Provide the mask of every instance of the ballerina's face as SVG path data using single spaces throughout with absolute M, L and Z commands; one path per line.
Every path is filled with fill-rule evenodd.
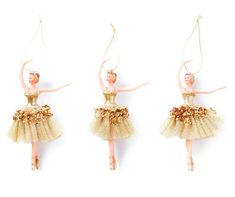
M 39 80 L 39 74 L 37 73 L 30 73 L 29 75 L 29 79 L 28 79 L 30 84 L 32 85 L 33 84 L 37 84 Z
M 186 73 L 188 74 L 185 74 L 184 78 L 186 85 L 192 85 L 194 82 L 194 76 L 190 73 Z
M 117 76 L 116 73 L 112 72 L 108 72 L 106 78 L 107 82 L 110 84 L 114 84 L 116 81 Z

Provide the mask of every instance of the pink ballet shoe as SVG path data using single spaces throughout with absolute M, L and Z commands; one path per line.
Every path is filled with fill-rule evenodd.
M 194 171 L 194 165 L 192 157 L 188 157 L 187 160 L 187 167 L 189 171 Z
M 116 161 L 114 156 L 111 156 L 109 157 L 110 161 L 109 166 L 110 170 L 115 170 L 116 168 Z

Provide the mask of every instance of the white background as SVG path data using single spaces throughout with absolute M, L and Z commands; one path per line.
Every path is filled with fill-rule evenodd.
M 0 132 L 0 196 L 66 196 L 100 196 L 104 197 L 113 196 L 167 196 L 234 196 L 235 157 L 234 98 L 234 56 L 235 36 L 234 21 L 235 15 L 233 1 L 223 0 L 219 1 L 191 0 L 166 0 L 162 1 L 152 0 L 131 1 L 97 0 L 72 1 L 26 0 L 1 0 L 0 5 L 0 63 L 1 67 L 0 82 L 1 95 Z M 186 168 L 186 154 L 184 141 L 177 138 L 166 139 L 159 134 L 159 128 L 166 118 L 171 107 L 182 104 L 182 99 L 176 83 L 175 77 L 181 61 L 181 55 L 184 42 L 191 32 L 198 14 L 204 16 L 201 22 L 202 44 L 204 59 L 204 67 L 196 77 L 198 89 L 208 90 L 226 85 L 228 89 L 206 96 L 200 96 L 197 102 L 216 109 L 225 120 L 216 137 L 194 142 L 193 147 L 195 166 L 195 172 L 189 173 Z M 29 144 L 14 144 L 7 136 L 14 111 L 26 103 L 18 78 L 22 53 L 37 27 L 39 13 L 42 18 L 45 38 L 48 54 L 47 66 L 41 66 L 41 87 L 55 87 L 71 81 L 74 85 L 53 94 L 43 95 L 38 102 L 49 104 L 52 108 L 56 118 L 60 123 L 64 133 L 60 139 L 40 146 L 42 167 L 40 171 L 35 172 L 31 171 L 31 148 Z M 93 118 L 93 107 L 103 104 L 103 98 L 97 82 L 97 73 L 103 54 L 111 35 L 110 21 L 117 27 L 117 41 L 121 54 L 121 62 L 117 70 L 119 86 L 131 87 L 147 81 L 151 84 L 134 92 L 120 94 L 117 99 L 118 103 L 128 106 L 132 121 L 136 129 L 136 135 L 130 139 L 117 141 L 116 151 L 118 164 L 117 170 L 113 172 L 108 171 L 108 143 L 90 134 L 90 123 Z M 195 58 L 193 66 L 199 59 Z M 37 50 L 31 46 L 31 51 Z

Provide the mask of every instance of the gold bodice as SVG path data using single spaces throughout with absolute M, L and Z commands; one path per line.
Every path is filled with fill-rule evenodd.
M 27 103 L 28 101 L 27 105 L 29 105 L 36 106 L 37 104 L 38 93 L 34 92 L 36 93 L 31 93 L 31 94 L 26 92 L 25 95 L 27 99 Z
M 109 104 L 107 105 L 112 104 L 116 104 L 115 101 L 115 100 L 117 93 L 113 92 L 104 92 L 103 94 L 105 98 L 105 104 Z
M 194 93 L 182 93 L 182 95 L 184 99 L 184 105 L 194 106 L 193 105 L 195 104 L 193 103 L 194 97 L 197 95 Z

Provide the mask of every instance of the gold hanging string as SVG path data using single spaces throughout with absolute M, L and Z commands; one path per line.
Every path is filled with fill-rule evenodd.
M 113 32 L 113 34 L 109 43 L 106 49 L 103 57 L 103 61 L 104 61 L 107 54 L 113 42 L 114 43 L 115 43 L 117 50 L 118 56 L 117 63 L 114 67 L 114 68 L 110 70 L 115 70 L 119 64 L 120 62 L 120 55 L 116 42 L 115 38 L 116 30 L 114 26 L 112 25 L 114 24 L 110 24 L 112 28 Z
M 26 46 L 22 54 L 22 56 L 21 60 L 23 60 L 23 57 L 31 44 L 35 38 L 39 31 L 40 31 L 41 38 L 42 42 L 44 48 L 46 49 L 45 41 L 43 35 L 42 21 L 40 17 L 39 18 L 39 24 L 36 30 L 31 39 Z
M 199 73 L 202 68 L 203 64 L 203 55 L 202 53 L 201 38 L 200 25 L 199 20 L 203 17 L 199 16 L 198 17 L 196 21 L 196 23 L 192 32 L 186 41 L 184 45 L 182 55 L 182 60 L 184 55 L 185 49 L 189 41 L 196 30 L 198 27 L 198 36 L 199 46 L 200 56 L 201 58 L 200 65 L 199 69 L 195 72 L 192 74 L 196 74 Z M 189 71 L 186 65 L 184 63 L 184 66 L 187 72 L 189 72 Z
M 44 39 L 43 32 L 42 21 L 40 17 L 40 31 L 41 29 L 40 33 L 41 31 L 41 36 L 43 47 L 46 48 L 45 40 Z

